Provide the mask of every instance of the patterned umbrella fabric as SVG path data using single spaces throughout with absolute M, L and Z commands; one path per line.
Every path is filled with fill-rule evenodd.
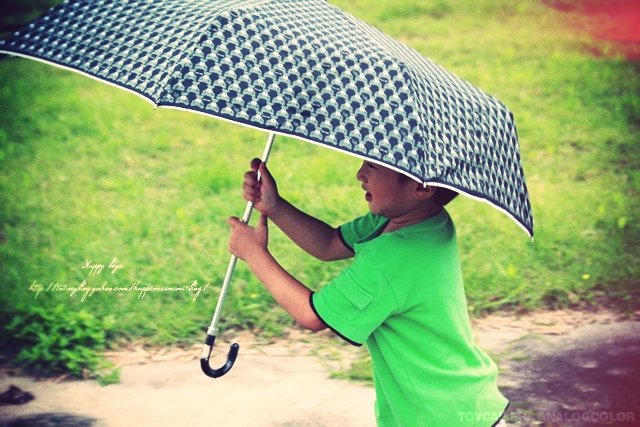
M 31 58 L 73 70 L 137 93 L 156 105 L 191 110 L 272 132 L 298 138 L 391 167 L 421 182 L 448 187 L 487 202 L 510 216 L 532 236 L 533 218 L 520 157 L 516 130 L 511 113 L 503 104 L 413 50 L 323 0 L 127 0 L 69 0 L 0 42 L 0 52 Z

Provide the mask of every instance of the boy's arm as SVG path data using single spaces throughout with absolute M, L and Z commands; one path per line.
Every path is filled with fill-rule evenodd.
M 231 238 L 229 244 L 229 250 L 235 255 L 246 262 L 253 273 L 263 284 L 275 299 L 294 319 L 300 326 L 313 331 L 317 331 L 327 328 L 326 324 L 317 317 L 310 304 L 310 299 L 312 291 L 286 271 L 273 257 L 267 249 L 268 238 L 267 217 L 263 214 L 260 219 L 259 224 L 254 228 L 242 222 L 237 218 L 233 217 L 229 220 L 232 230 Z
M 332 227 L 326 223 L 298 209 L 285 199 L 281 198 L 276 209 L 269 214 L 269 218 L 295 243 L 301 248 L 314 257 L 323 261 L 331 261 L 353 257 L 354 254 L 345 246 L 340 237 L 338 229 Z
M 258 210 L 269 217 L 290 239 L 309 254 L 323 261 L 330 261 L 352 257 L 354 253 L 345 246 L 340 238 L 338 230 L 324 222 L 300 210 L 279 195 L 276 183 L 264 163 L 255 158 L 251 163 L 252 171 L 246 173 L 243 188 L 243 195 L 246 200 L 251 201 Z M 262 179 L 258 182 L 257 175 L 258 170 Z

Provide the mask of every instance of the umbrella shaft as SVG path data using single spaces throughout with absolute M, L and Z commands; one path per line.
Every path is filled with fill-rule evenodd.
M 218 331 L 217 325 L 218 325 L 223 306 L 225 301 L 238 258 L 234 255 L 232 255 L 228 265 L 224 281 L 221 290 L 220 294 L 213 317 L 210 325 L 206 334 L 216 336 Z
M 208 335 L 216 336 L 218 331 L 218 325 L 225 299 L 227 295 L 238 258 L 234 255 L 232 255 L 229 262 L 221 290 L 220 294 L 212 320 L 207 332 Z M 269 157 L 273 143 L 275 135 L 274 133 L 270 133 L 268 137 L 262 157 L 262 161 L 266 163 Z M 248 223 L 253 210 L 253 206 L 252 202 L 248 202 L 245 208 L 242 220 L 243 222 Z M 260 179 L 260 175 L 258 172 L 258 179 Z

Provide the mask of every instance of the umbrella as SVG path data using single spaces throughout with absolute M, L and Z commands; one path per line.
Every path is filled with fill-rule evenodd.
M 533 237 L 533 217 L 520 157 L 518 140 L 512 113 L 499 101 L 369 25 L 349 15 L 324 0 L 127 0 L 69 0 L 0 41 L 0 52 L 31 58 L 76 71 L 138 94 L 157 106 L 184 109 L 210 115 L 270 132 L 263 160 L 267 157 L 275 134 L 287 135 L 375 162 L 407 175 L 422 183 L 450 188 L 501 210 Z M 214 342 L 219 314 L 235 262 L 232 258 L 201 357 L 203 369 L 207 375 L 220 376 L 230 369 L 237 354 L 237 343 L 232 346 L 226 364 L 218 370 L 209 369 L 208 360 Z M 244 217 L 247 221 L 252 211 L 248 204 Z

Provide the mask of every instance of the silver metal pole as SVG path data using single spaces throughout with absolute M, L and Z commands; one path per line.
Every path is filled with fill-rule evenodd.
M 217 304 L 211 323 L 207 331 L 207 335 L 217 335 L 218 330 L 217 325 L 218 325 L 222 310 L 230 285 L 237 261 L 237 257 L 232 255 L 228 265 L 227 269 Z M 262 157 L 262 162 L 266 163 L 269 157 L 272 148 L 275 135 L 274 133 L 269 133 Z M 253 210 L 253 203 L 248 201 L 241 221 L 248 223 Z M 260 174 L 258 174 L 258 179 L 260 179 Z

